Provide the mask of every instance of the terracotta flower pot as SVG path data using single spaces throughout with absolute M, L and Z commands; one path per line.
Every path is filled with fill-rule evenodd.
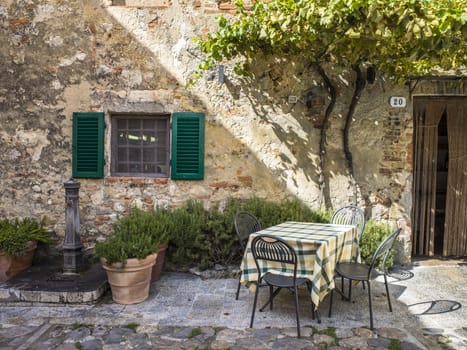
M 117 303 L 122 304 L 134 304 L 139 303 L 147 299 L 149 295 L 149 290 L 151 279 L 151 272 L 157 256 L 157 254 L 152 254 L 144 259 L 128 259 L 123 269 L 121 263 L 116 263 L 109 266 L 105 262 L 104 258 L 100 258 L 103 268 L 107 271 L 108 282 L 111 288 L 113 300 Z
M 151 279 L 151 283 L 159 280 L 161 275 L 165 258 L 165 254 L 168 247 L 168 244 L 160 244 L 159 248 L 157 252 L 157 256 L 156 261 L 152 269 Z
M 0 282 L 4 282 L 8 280 L 14 276 L 26 270 L 31 266 L 37 244 L 37 242 L 33 241 L 28 241 L 24 255 L 18 256 L 8 256 L 0 252 Z

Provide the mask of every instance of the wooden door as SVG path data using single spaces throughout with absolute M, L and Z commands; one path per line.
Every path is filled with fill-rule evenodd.
M 447 124 L 449 159 L 447 181 L 445 216 L 442 256 L 467 256 L 467 97 L 459 96 L 432 96 L 430 97 L 414 97 L 414 151 L 413 232 L 413 254 L 421 256 L 433 256 L 435 252 L 435 238 L 436 216 L 436 206 L 438 155 L 438 127 L 442 117 L 446 118 Z

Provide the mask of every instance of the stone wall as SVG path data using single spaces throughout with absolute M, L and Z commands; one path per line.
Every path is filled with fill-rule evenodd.
M 185 87 L 202 58 L 192 39 L 203 36 L 216 27 L 215 15 L 234 13 L 233 1 L 196 0 L 82 0 L 5 0 L 0 6 L 0 101 L 1 193 L 0 216 L 46 216 L 59 236 L 64 234 L 64 182 L 71 177 L 71 141 L 72 113 L 79 111 L 105 111 L 108 126 L 111 112 L 151 112 L 202 111 L 207 115 L 206 137 L 205 179 L 201 181 L 176 181 L 168 179 L 120 178 L 110 176 L 110 130 L 106 129 L 106 175 L 104 179 L 77 179 L 81 184 L 80 199 L 83 242 L 91 246 L 97 236 L 109 234 L 114 220 L 134 205 L 151 208 L 157 205 L 178 206 L 189 198 L 202 199 L 207 205 L 220 204 L 229 196 L 246 197 L 253 195 L 274 200 L 296 196 L 315 209 L 323 202 L 319 186 L 319 147 L 322 119 L 329 99 L 319 75 L 306 67 L 301 57 L 268 59 L 260 58 L 249 77 L 239 77 L 232 73 L 232 64 L 225 64 L 225 80 L 219 83 L 217 70 L 210 71 L 192 87 Z M 350 131 L 350 142 L 358 191 L 358 205 L 364 207 L 368 216 L 394 224 L 401 219 L 409 224 L 403 236 L 409 247 L 410 239 L 412 118 L 409 92 L 406 87 L 395 87 L 378 75 L 375 84 L 367 84 L 357 107 Z M 346 68 L 326 67 L 337 87 L 338 99 L 327 132 L 325 171 L 327 183 L 325 195 L 333 208 L 353 202 L 353 189 L 350 183 L 342 149 L 342 131 L 347 110 L 353 91 L 353 73 Z M 392 95 L 405 96 L 409 102 L 405 108 L 391 108 L 387 101 Z M 400 259 L 410 259 L 409 253 Z

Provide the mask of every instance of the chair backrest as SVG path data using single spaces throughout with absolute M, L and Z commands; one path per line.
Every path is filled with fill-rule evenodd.
M 382 268 L 384 273 L 386 273 L 386 262 L 390 252 L 396 240 L 400 233 L 401 229 L 399 227 L 386 237 L 380 244 L 373 255 L 370 266 L 371 271 L 382 256 L 383 257 L 382 264 Z
M 252 240 L 251 247 L 251 252 L 254 258 L 260 279 L 262 274 L 262 270 L 259 261 L 261 260 L 288 264 L 292 265 L 294 278 L 296 277 L 297 263 L 297 256 L 294 248 L 281 238 L 271 235 L 263 234 L 257 236 Z
M 350 205 L 341 208 L 334 212 L 331 218 L 330 222 L 333 224 L 352 225 L 356 225 L 358 233 L 359 243 L 365 227 L 365 219 L 363 211 L 358 207 Z
M 238 238 L 240 244 L 242 249 L 245 249 L 246 242 L 250 234 L 261 230 L 262 228 L 260 223 L 258 219 L 253 215 L 247 212 L 243 211 L 237 213 L 234 218 L 234 228 Z

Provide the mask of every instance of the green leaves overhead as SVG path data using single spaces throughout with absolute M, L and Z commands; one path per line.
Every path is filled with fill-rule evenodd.
M 311 62 L 330 61 L 340 64 L 357 64 L 365 62 L 373 63 L 380 71 L 401 81 L 408 75 L 421 75 L 430 73 L 433 69 L 458 70 L 467 66 L 467 0 L 310 0 L 279 0 L 263 1 L 257 0 L 248 9 L 242 1 L 237 2 L 238 10 L 235 17 L 218 17 L 218 31 L 209 34 L 206 39 L 197 41 L 206 58 L 198 69 L 207 70 L 219 61 L 239 58 L 246 69 L 249 60 L 260 51 L 265 54 L 276 55 L 300 54 Z

